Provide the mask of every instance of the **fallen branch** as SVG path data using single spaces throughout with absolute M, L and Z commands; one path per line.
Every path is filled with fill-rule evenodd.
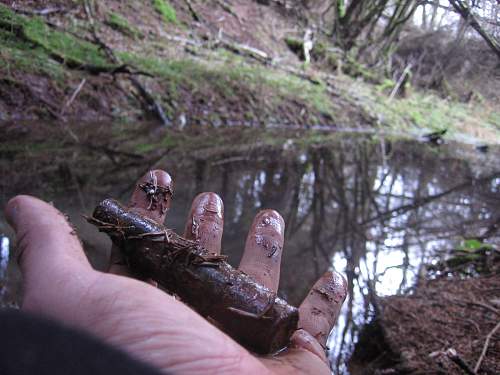
M 246 45 L 230 41 L 224 38 L 220 38 L 216 41 L 214 46 L 220 45 L 225 48 L 231 51 L 240 55 L 245 55 L 255 59 L 260 62 L 268 64 L 272 61 L 271 57 L 265 52 L 256 48 Z
M 500 323 L 499 321 L 496 325 L 490 332 L 487 336 L 480 356 L 474 368 L 474 374 L 477 374 L 488 349 L 491 339 L 500 328 Z
M 170 122 L 161 105 L 149 92 L 136 77 L 130 76 L 129 78 L 133 86 L 136 88 L 140 95 L 146 103 L 149 110 L 156 115 L 157 118 L 166 126 L 170 125 Z M 94 20 L 88 0 L 84 0 L 84 7 L 87 18 L 89 22 L 92 34 L 95 41 L 105 52 L 109 59 L 114 63 L 120 66 L 124 66 L 111 48 L 107 44 L 102 41 L 98 35 Z
M 406 77 L 410 74 L 412 66 L 411 62 L 405 68 L 402 73 L 392 91 L 391 91 L 388 101 L 392 101 L 398 92 L 401 86 L 405 81 Z
M 50 7 L 38 10 L 36 9 L 30 9 L 18 8 L 14 6 L 12 8 L 15 12 L 28 15 L 45 16 L 53 14 L 62 13 L 68 13 L 75 9 L 76 8 L 69 8 L 69 9 L 61 7 Z
M 201 22 L 201 19 L 197 12 L 195 10 L 190 0 L 184 0 L 194 20 L 198 22 Z

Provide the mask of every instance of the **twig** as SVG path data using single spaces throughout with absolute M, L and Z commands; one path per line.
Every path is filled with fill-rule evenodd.
M 388 100 L 391 101 L 393 100 L 395 96 L 398 92 L 400 87 L 403 83 L 407 75 L 409 75 L 412 67 L 412 63 L 409 63 L 405 68 L 402 73 L 392 91 L 390 95 Z
M 445 353 L 445 354 L 449 359 L 460 367 L 466 374 L 471 375 L 475 375 L 475 371 L 473 371 L 470 367 L 458 354 L 455 349 L 451 348 L 449 348 Z
M 68 109 L 69 108 L 78 95 L 81 90 L 85 84 L 86 83 L 86 79 L 84 77 L 80 83 L 73 93 L 69 99 L 64 105 L 61 111 L 61 116 L 63 115 L 67 108 Z
M 490 341 L 493 336 L 500 328 L 500 320 L 497 324 L 490 332 L 487 336 L 480 356 L 474 368 L 474 374 L 477 374 L 478 371 L 485 356 L 489 346 Z
M 198 22 L 201 22 L 201 19 L 197 12 L 195 10 L 190 0 L 184 0 L 184 1 L 188 7 L 189 10 L 194 20 Z
M 216 0 L 216 3 L 225 11 L 235 17 L 240 24 L 241 24 L 241 20 L 239 16 L 234 12 L 229 4 L 227 4 L 222 0 Z

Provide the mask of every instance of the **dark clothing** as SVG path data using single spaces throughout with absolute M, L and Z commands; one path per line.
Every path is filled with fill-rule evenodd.
M 160 375 L 159 371 L 134 359 L 127 354 L 102 342 L 88 334 L 47 319 L 15 310 L 0 310 L 0 375 L 7 375 L 100 375 L 111 375 L 115 374 L 126 375 L 132 374 L 151 375 Z

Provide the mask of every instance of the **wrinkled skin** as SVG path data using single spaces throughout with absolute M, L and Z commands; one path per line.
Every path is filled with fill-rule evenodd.
M 188 374 L 289 374 L 293 373 L 314 374 L 330 374 L 324 348 L 328 334 L 333 326 L 346 295 L 346 280 L 337 273 L 328 272 L 319 279 L 299 308 L 300 315 L 298 329 L 293 335 L 288 349 L 275 356 L 261 357 L 253 355 L 180 301 L 155 287 L 154 282 L 135 279 L 122 261 L 118 249 L 113 247 L 108 274 L 92 269 L 73 229 L 62 214 L 51 205 L 30 196 L 17 196 L 9 201 L 5 211 L 7 219 L 16 232 L 18 244 L 18 259 L 24 282 L 24 293 L 22 309 L 41 314 L 92 333 L 105 341 L 166 372 Z M 239 268 L 273 290 L 278 288 L 281 254 L 283 247 L 284 221 L 276 211 L 264 210 L 257 215 L 250 229 Z M 220 253 L 223 222 L 223 203 L 215 193 L 202 193 L 195 198 L 187 220 L 185 236 L 199 241 L 211 252 Z M 139 182 L 128 206 L 163 224 L 166 212 L 165 207 L 157 210 L 148 209 L 150 201 L 138 186 L 154 174 L 159 184 L 171 186 L 170 176 L 164 171 L 157 170 L 146 174 Z M 270 247 L 274 256 L 268 256 Z

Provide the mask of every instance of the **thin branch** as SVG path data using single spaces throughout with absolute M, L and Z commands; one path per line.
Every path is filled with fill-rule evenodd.
M 77 87 L 69 99 L 64 105 L 61 111 L 61 115 L 63 115 L 65 111 L 69 108 L 76 98 L 85 84 L 86 83 L 86 79 L 84 78 Z
M 184 0 L 193 18 L 196 22 L 201 22 L 201 18 L 196 11 L 193 6 L 191 2 L 191 0 Z
M 478 360 L 474 369 L 474 373 L 477 374 L 478 371 L 485 356 L 489 346 L 490 341 L 493 336 L 500 328 L 500 322 L 497 323 L 497 324 L 490 332 L 487 336 L 480 356 Z

